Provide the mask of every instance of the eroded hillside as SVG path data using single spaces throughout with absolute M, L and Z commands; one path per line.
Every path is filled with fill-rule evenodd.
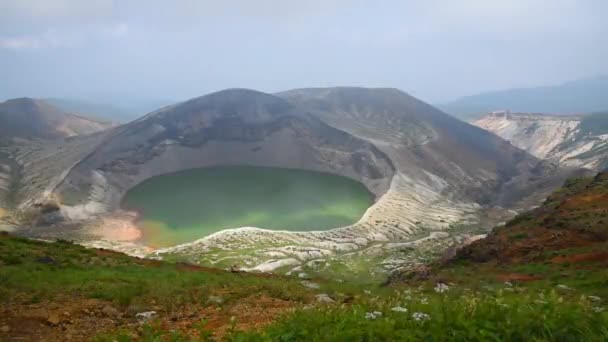
M 26 98 L 21 98 L 0 103 L 0 207 L 3 211 L 31 206 L 37 201 L 42 202 L 50 195 L 54 188 L 65 176 L 68 170 L 100 143 L 103 133 L 95 134 L 110 127 L 109 123 L 101 122 L 64 112 L 44 101 Z
M 608 118 L 608 113 L 600 113 L 583 116 L 555 116 L 539 114 L 513 114 L 506 112 L 487 115 L 473 122 L 477 126 L 492 132 L 509 141 L 515 146 L 527 151 L 538 158 L 550 160 L 561 165 L 586 168 L 596 171 L 605 169 L 608 165 L 608 126 L 606 122 Z
M 608 200 L 608 174 L 600 173 L 595 177 L 569 180 L 538 208 L 523 214 L 488 235 L 456 251 L 454 256 L 437 260 L 432 264 L 393 277 L 383 286 L 373 282 L 345 282 L 339 279 L 252 274 L 135 258 L 107 250 L 89 249 L 64 241 L 49 243 L 0 235 L 0 338 L 11 340 L 136 341 L 141 340 L 204 341 L 208 340 L 269 341 L 294 340 L 299 341 L 372 340 L 438 340 L 463 341 L 480 340 L 605 341 L 608 336 L 607 286 Z
M 61 166 L 41 188 L 41 194 L 50 192 L 61 204 L 61 218 L 69 223 L 53 225 L 54 229 L 29 225 L 20 231 L 29 237 L 73 239 L 91 245 L 119 249 L 142 255 L 149 253 L 148 247 L 137 243 L 136 215 L 120 210 L 121 199 L 127 190 L 150 177 L 186 169 L 226 165 L 247 165 L 291 168 L 327 172 L 354 179 L 364 184 L 376 197 L 376 201 L 356 224 L 326 231 L 303 232 L 270 231 L 254 227 L 236 227 L 203 237 L 199 240 L 155 252 L 154 256 L 222 267 L 236 266 L 248 270 L 293 273 L 322 272 L 345 268 L 355 275 L 371 268 L 379 277 L 396 267 L 423 262 L 454 242 L 464 239 L 473 231 L 483 229 L 513 214 L 511 210 L 534 204 L 573 171 L 545 163 L 490 133 L 455 119 L 397 89 L 346 88 L 300 89 L 273 95 L 246 89 L 231 89 L 211 94 L 158 110 L 128 124 L 82 140 L 54 149 L 65 154 L 66 160 L 44 152 L 26 155 L 50 157 L 50 161 L 38 157 L 26 167 L 31 173 L 50 162 Z

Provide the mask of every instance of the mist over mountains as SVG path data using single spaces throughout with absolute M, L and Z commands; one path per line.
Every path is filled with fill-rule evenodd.
M 520 88 L 486 92 L 460 98 L 450 102 L 439 104 L 439 108 L 446 112 L 466 120 L 478 118 L 491 111 L 504 110 L 509 110 L 513 112 L 541 113 L 567 115 L 588 113 L 604 111 L 608 108 L 608 74 L 567 82 L 556 85 L 527 88 Z

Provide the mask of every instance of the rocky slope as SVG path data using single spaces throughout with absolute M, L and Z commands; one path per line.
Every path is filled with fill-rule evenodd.
M 413 249 L 431 251 L 440 249 L 461 236 L 454 227 L 480 225 L 480 212 L 495 206 L 516 207 L 519 201 L 532 195 L 543 196 L 549 188 L 558 184 L 567 172 L 546 165 L 494 135 L 459 121 L 420 101 L 396 89 L 328 88 L 324 89 L 300 89 L 277 94 L 305 112 L 340 130 L 372 143 L 388 157 L 396 169 L 389 190 L 371 207 L 360 221 L 352 226 L 325 232 L 306 233 L 270 232 L 249 228 L 221 232 L 192 243 L 158 252 L 159 254 L 182 258 L 203 264 L 226 265 L 236 263 L 250 269 L 263 271 L 292 270 L 298 271 L 311 265 L 321 265 L 320 269 L 331 269 L 335 267 L 360 268 L 362 259 L 373 269 L 386 270 L 404 262 L 412 262 L 412 254 L 401 251 Z M 244 255 L 240 250 L 252 245 L 260 246 L 255 253 Z M 222 253 L 203 253 L 218 248 L 223 249 Z M 340 260 L 332 264 L 329 259 Z
M 495 261 L 502 263 L 524 263 L 550 259 L 556 262 L 567 262 L 568 259 L 581 261 L 597 261 L 608 265 L 608 252 L 605 247 L 608 242 L 608 173 L 603 172 L 594 177 L 569 180 L 562 188 L 548 197 L 542 206 L 520 215 L 502 227 L 496 229 L 486 238 L 476 241 L 459 252 L 458 257 L 480 262 Z M 576 250 L 583 253 L 577 255 Z
M 79 135 L 84 135 L 100 131 L 110 127 L 110 124 L 68 113 L 62 111 L 56 107 L 44 101 L 28 98 L 22 98 L 9 100 L 0 104 L 0 136 L 4 138 L 9 137 L 13 137 L 47 139 L 56 139 Z
M 191 100 L 156 112 L 114 131 L 104 143 L 72 170 L 57 191 L 67 206 L 65 213 L 72 218 L 87 216 L 90 209 L 104 212 L 118 209 L 120 201 L 125 192 L 134 185 L 150 177 L 184 169 L 236 164 L 306 169 L 340 174 L 360 181 L 379 197 L 388 189 L 394 170 L 391 161 L 372 144 L 331 127 L 280 98 L 251 90 L 233 89 L 212 94 Z
M 25 207 L 49 195 L 71 166 L 81 159 L 97 144 L 102 133 L 94 134 L 109 128 L 110 124 L 64 112 L 44 101 L 27 98 L 20 98 L 0 103 L 0 208 L 8 208 Z
M 318 265 L 323 269 L 338 267 L 363 270 L 361 262 L 381 272 L 404 263 L 418 263 L 422 250 L 434 253 L 462 237 L 464 227 L 479 227 L 513 214 L 510 210 L 534 203 L 572 172 L 541 161 L 488 132 L 460 121 L 396 89 L 328 88 L 294 90 L 274 95 L 243 89 L 229 89 L 197 98 L 159 110 L 128 124 L 97 135 L 88 143 L 78 144 L 78 150 L 64 167 L 65 173 L 51 181 L 52 196 L 60 200 L 62 217 L 79 224 L 48 229 L 29 228 L 26 232 L 29 236 L 76 239 L 90 245 L 124 249 L 125 245 L 116 245 L 113 236 L 120 235 L 121 229 L 133 229 L 133 217 L 119 210 L 121 198 L 128 189 L 149 177 L 190 168 L 238 164 L 306 169 L 337 174 L 358 180 L 377 196 L 376 202 L 356 224 L 323 232 L 305 232 L 269 231 L 253 227 L 244 227 L 220 232 L 191 243 L 157 251 L 156 255 L 223 267 L 237 264 L 246 269 L 261 271 L 296 271 Z M 138 254 L 146 253 L 140 246 L 128 245 L 129 251 Z
M 473 122 L 473 124 L 494 133 L 522 149 L 541 159 L 546 159 L 560 165 L 585 168 L 597 171 L 606 168 L 608 164 L 608 126 L 603 122 L 608 120 L 608 113 L 599 113 L 586 116 L 555 116 L 539 114 L 532 114 L 499 112 L 487 115 Z

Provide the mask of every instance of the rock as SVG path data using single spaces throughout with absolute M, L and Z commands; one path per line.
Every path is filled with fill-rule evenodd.
M 49 256 L 44 256 L 40 257 L 36 260 L 40 263 L 50 265 L 56 265 L 57 263 L 57 261 L 53 258 Z
M 222 297 L 218 296 L 213 296 L 213 295 L 208 297 L 207 303 L 216 304 L 222 304 L 224 301 Z
M 320 303 L 325 303 L 327 304 L 336 302 L 333 299 L 326 294 L 324 293 L 320 294 L 319 293 L 316 297 L 316 301 Z
M 61 320 L 60 316 L 56 313 L 51 313 L 48 315 L 47 322 L 50 323 L 50 324 L 55 326 L 58 325 L 61 321 Z
M 156 316 L 158 312 L 154 311 L 146 311 L 148 312 L 144 312 L 138 313 L 136 314 L 136 318 L 140 324 L 142 324 L 150 320 Z
M 7 325 L 5 325 L 0 328 L 0 332 L 5 333 L 11 332 L 9 331 L 11 330 L 10 327 Z
M 53 224 L 59 223 L 65 221 L 65 217 L 62 215 L 60 211 L 54 211 L 52 212 L 46 213 L 41 215 L 37 222 L 37 225 L 44 226 L 55 225 Z
M 47 310 L 40 308 L 34 308 L 36 309 L 31 309 L 27 314 L 28 317 L 41 320 L 45 320 L 47 319 L 49 315 Z
M 428 280 L 432 272 L 431 268 L 425 265 L 418 265 L 413 268 L 408 268 L 400 269 L 396 270 L 390 274 L 387 281 L 385 285 L 402 282 Z
M 123 315 L 118 311 L 118 310 L 113 307 L 108 305 L 103 308 L 101 312 L 106 316 L 111 317 L 119 317 Z
M 300 282 L 302 285 L 308 288 L 315 289 L 319 289 L 320 287 L 320 285 L 316 283 L 311 282 L 311 281 L 304 280 Z

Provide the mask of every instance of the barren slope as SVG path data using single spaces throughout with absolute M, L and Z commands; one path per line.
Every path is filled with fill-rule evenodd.
M 67 113 L 41 100 L 37 100 L 29 98 L 22 98 L 18 99 L 12 99 L 0 104 L 0 137 L 12 137 L 50 139 L 64 138 L 72 136 L 89 134 L 103 130 L 111 126 L 110 124 Z
M 27 98 L 20 98 L 0 103 L 0 208 L 11 208 L 27 206 L 49 194 L 64 176 L 68 169 L 88 153 L 99 141 L 100 134 L 93 134 L 109 128 L 110 124 L 66 113 L 43 101 Z
M 473 124 L 494 133 L 522 149 L 541 159 L 546 159 L 564 166 L 581 167 L 597 171 L 604 169 L 608 164 L 608 130 L 602 124 L 608 117 L 608 113 L 599 113 L 587 116 L 573 116 L 569 117 L 538 114 L 525 114 L 498 113 L 487 115 L 473 122 Z
M 282 99 L 266 94 L 249 90 L 233 89 L 207 95 L 161 110 L 116 130 L 106 141 L 72 171 L 58 190 L 65 204 L 72 206 L 64 210 L 72 218 L 85 217 L 93 212 L 105 212 L 117 209 L 123 194 L 132 186 L 150 177 L 179 170 L 224 165 L 254 165 L 306 169 L 340 174 L 360 181 L 379 197 L 388 189 L 394 170 L 389 159 L 372 144 L 331 127 L 312 116 L 308 115 Z

